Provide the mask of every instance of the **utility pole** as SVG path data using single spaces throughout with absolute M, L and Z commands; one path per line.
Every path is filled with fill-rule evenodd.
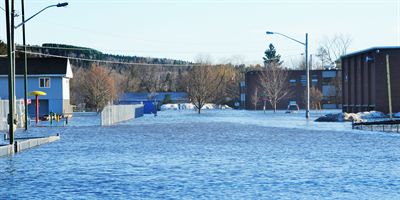
M 12 33 L 14 33 L 12 23 L 13 25 L 14 11 L 14 1 L 12 0 L 12 15 L 10 15 L 10 7 L 9 0 L 5 0 L 6 22 L 7 41 L 8 69 L 8 84 L 9 110 L 8 119 L 10 144 L 14 144 L 15 123 L 16 119 L 15 114 L 15 79 L 15 68 L 13 60 L 13 53 L 14 45 Z
M 24 104 L 25 108 L 24 117 L 24 123 L 25 131 L 29 130 L 28 129 L 28 103 L 27 98 L 28 94 L 27 73 L 27 58 L 26 47 L 25 28 L 25 23 L 23 23 L 22 28 L 23 38 L 23 51 L 24 51 L 23 55 L 24 73 Z M 23 22 L 25 21 L 24 0 L 21 0 L 22 12 L 22 22 Z
M 306 97 L 307 95 L 306 101 L 307 99 L 306 106 L 306 118 L 308 119 L 310 115 L 310 82 L 310 77 L 308 57 L 308 33 L 306 33 L 305 40 L 305 44 L 306 62 L 306 80 L 307 78 L 306 84 L 307 82 L 306 89 Z
M 389 112 L 390 119 L 392 120 L 392 107 L 391 90 L 391 85 L 390 68 L 389 59 L 389 55 L 386 55 L 386 62 L 387 76 L 387 80 L 388 96 Z

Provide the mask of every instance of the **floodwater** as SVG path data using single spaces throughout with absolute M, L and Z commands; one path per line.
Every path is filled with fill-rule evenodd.
M 27 133 L 19 133 L 20 136 L 32 136 L 61 133 L 60 141 L 22 152 L 10 157 L 0 158 L 0 199 L 400 199 L 400 134 L 369 132 L 351 130 L 351 123 L 320 123 L 305 120 L 304 113 L 290 114 L 264 112 L 226 110 L 224 111 L 205 111 L 201 116 L 192 111 L 169 111 L 159 112 L 157 117 L 150 115 L 110 127 L 102 127 L 90 123 L 95 117 L 80 117 L 72 119 L 69 127 L 33 128 Z M 323 113 L 312 113 L 313 120 Z

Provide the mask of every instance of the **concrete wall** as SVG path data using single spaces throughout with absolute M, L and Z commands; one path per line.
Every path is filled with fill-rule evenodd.
M 17 139 L 14 144 L 15 145 L 6 145 L 0 146 L 0 157 L 14 154 L 15 153 L 28 149 L 41 145 L 49 143 L 56 141 L 60 139 L 60 135 L 58 134 L 54 136 L 53 136 L 38 138 L 37 138 Z
M 0 157 L 14 154 L 14 145 L 2 145 L 4 146 L 0 146 Z

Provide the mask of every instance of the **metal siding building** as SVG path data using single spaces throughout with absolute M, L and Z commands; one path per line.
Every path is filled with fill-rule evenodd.
M 40 116 L 46 115 L 50 112 L 61 114 L 71 113 L 72 111 L 70 104 L 70 95 L 69 81 L 72 76 L 72 70 L 68 59 L 56 58 L 28 58 L 28 92 L 39 90 L 47 93 L 47 95 L 39 97 Z M 8 99 L 8 65 L 5 57 L 0 60 L 0 99 Z M 18 59 L 16 61 L 16 69 L 15 94 L 17 99 L 24 99 L 24 83 L 23 70 L 24 68 L 22 60 Z M 32 96 L 28 96 L 32 103 L 28 105 L 28 112 L 30 116 L 34 116 L 35 112 L 35 97 Z M 40 87 L 40 80 L 45 78 L 48 79 L 48 87 Z
M 387 113 L 389 112 L 388 88 L 387 77 L 386 55 L 389 55 L 390 62 L 391 90 L 393 112 L 400 112 L 400 47 L 376 47 L 365 50 L 349 54 L 341 57 L 341 63 L 343 71 L 342 81 L 343 85 L 343 111 L 353 113 L 365 111 L 375 110 Z

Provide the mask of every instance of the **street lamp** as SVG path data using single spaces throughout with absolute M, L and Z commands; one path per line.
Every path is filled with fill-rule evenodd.
M 8 67 L 9 68 L 8 75 L 8 79 L 9 101 L 9 112 L 7 120 L 9 125 L 10 144 L 14 144 L 14 137 L 16 120 L 15 111 L 15 53 L 14 30 L 22 25 L 24 26 L 26 22 L 45 10 L 51 7 L 63 7 L 68 5 L 68 3 L 61 3 L 53 5 L 48 6 L 38 12 L 26 20 L 24 20 L 24 9 L 23 12 L 23 18 L 22 23 L 17 26 L 14 25 L 15 21 L 14 19 L 15 13 L 14 4 L 14 0 L 11 0 L 11 10 L 10 7 L 10 0 L 5 0 L 6 27 L 7 39 L 7 45 Z M 24 87 L 25 93 L 24 91 L 25 106 L 27 106 L 27 72 L 25 40 L 25 31 L 23 31 L 24 49 L 24 59 L 25 63 L 24 78 Z M 27 108 L 25 108 L 25 128 L 27 128 Z M 23 0 L 22 0 L 22 8 L 23 6 Z
M 26 48 L 25 29 L 25 23 L 27 22 L 34 17 L 45 10 L 52 7 L 64 7 L 68 5 L 68 2 L 60 3 L 52 5 L 46 7 L 27 19 L 26 21 L 25 19 L 25 15 L 24 0 L 21 0 L 22 18 L 22 22 L 14 28 L 16 29 L 22 25 L 23 41 L 23 48 L 24 54 L 23 58 L 24 68 L 24 93 L 25 117 L 25 122 L 24 127 L 25 125 L 25 130 L 27 130 L 28 124 L 28 112 L 27 105 L 28 107 L 27 100 L 28 93 L 27 74 L 27 57 Z
M 35 14 L 30 17 L 26 20 L 24 20 L 24 0 L 21 0 L 22 8 L 22 13 L 23 19 L 21 23 L 14 28 L 16 29 L 22 25 L 23 25 L 30 20 L 45 10 L 52 7 L 64 7 L 68 5 L 68 3 L 67 2 L 55 4 L 54 5 L 50 5 L 44 8 Z
M 266 34 L 268 35 L 277 34 L 275 35 L 280 35 L 296 42 L 301 44 L 305 46 L 305 53 L 306 59 L 305 57 L 306 67 L 306 97 L 306 116 L 307 120 L 309 118 L 310 100 L 310 75 L 309 71 L 308 54 L 308 33 L 306 33 L 305 38 L 305 42 L 302 42 L 286 35 L 276 32 L 267 31 Z

